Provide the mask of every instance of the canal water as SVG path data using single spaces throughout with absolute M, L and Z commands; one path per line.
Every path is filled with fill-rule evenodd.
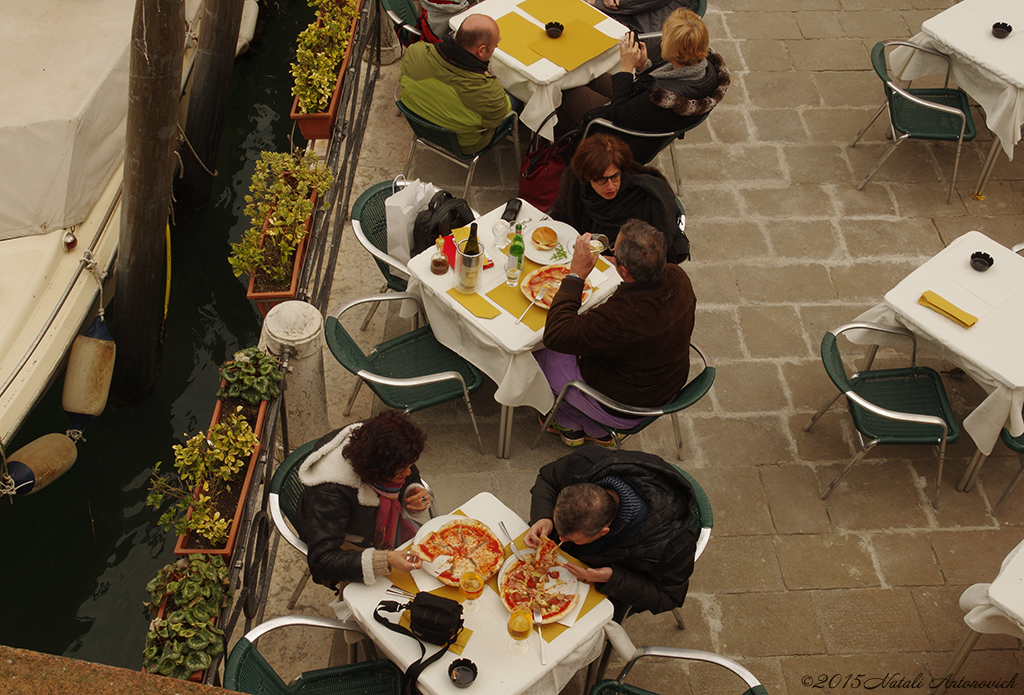
M 143 403 L 130 406 L 112 404 L 85 429 L 86 441 L 78 442 L 78 461 L 68 473 L 35 495 L 0 502 L 0 644 L 134 669 L 140 668 L 148 619 L 144 611 L 145 585 L 161 566 L 173 560 L 174 535 L 155 526 L 159 513 L 145 506 L 149 477 L 156 461 L 172 461 L 172 445 L 208 427 L 214 404 L 218 366 L 236 350 L 257 343 L 260 327 L 259 314 L 245 297 L 245 278 L 234 278 L 227 262 L 230 241 L 238 241 L 247 225 L 243 199 L 259 152 L 289 148 L 290 70 L 297 35 L 314 14 L 303 0 L 272 0 L 260 3 L 260 25 L 251 51 L 236 61 L 212 195 L 207 208 L 189 217 L 179 215 L 172 230 L 172 283 L 159 380 L 154 393 Z M 62 381 L 57 382 L 23 426 L 8 450 L 12 452 L 38 436 L 69 427 L 61 406 Z

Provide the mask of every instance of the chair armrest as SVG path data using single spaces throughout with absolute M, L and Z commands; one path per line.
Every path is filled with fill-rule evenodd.
M 604 118 L 594 118 L 587 123 L 582 140 L 588 136 L 591 125 L 598 125 L 619 132 L 626 134 L 640 137 L 657 138 L 664 138 L 676 136 L 675 132 L 656 133 L 632 130 L 616 125 Z
M 951 61 L 950 56 L 935 50 L 921 46 L 905 40 L 893 40 L 884 42 L 884 46 L 903 46 L 920 51 L 942 58 L 947 64 L 947 68 L 945 82 L 945 86 L 948 87 L 948 83 L 951 70 Z
M 661 408 L 644 408 L 621 403 L 610 398 L 598 391 L 593 387 L 580 380 L 572 380 L 565 384 L 560 391 L 556 404 L 556 408 L 563 400 L 569 388 L 574 388 L 590 396 L 605 406 L 635 417 L 656 417 L 665 413 Z
M 744 680 L 748 687 L 753 687 L 761 685 L 757 678 L 748 670 L 739 664 L 721 655 L 705 651 L 665 647 L 649 646 L 638 649 L 626 664 L 616 680 L 621 682 L 639 659 L 646 657 L 658 657 L 708 662 L 718 665 L 731 671 Z
M 420 313 L 424 316 L 426 315 L 420 298 L 407 292 L 401 293 L 391 293 L 370 295 L 352 300 L 343 305 L 328 315 L 337 319 L 345 312 L 354 307 L 365 303 L 380 302 L 400 300 L 411 300 L 416 302 Z
M 406 265 L 397 259 L 382 251 L 369 241 L 362 230 L 360 222 L 356 219 L 351 219 L 352 225 L 358 241 L 374 258 L 384 263 L 404 276 L 410 276 L 410 271 Z
M 703 362 L 705 367 L 713 367 L 714 365 L 712 360 L 704 348 L 698 344 L 691 341 L 690 346 L 691 350 L 697 353 Z
M 422 36 L 422 32 L 418 29 L 404 22 L 402 18 L 396 14 L 393 10 L 387 9 L 386 13 L 397 27 L 404 29 L 418 36 Z
M 942 417 L 895 411 L 876 405 L 853 391 L 845 391 L 844 395 L 859 406 L 877 415 L 891 419 L 904 422 L 928 425 L 939 426 L 943 430 L 942 443 L 946 441 L 948 434 L 948 424 Z
M 459 372 L 453 371 L 440 372 L 416 377 L 402 378 L 386 377 L 361 369 L 356 375 L 367 381 L 385 386 L 400 387 L 421 386 L 451 380 L 458 380 L 464 393 L 468 398 L 468 393 L 463 376 Z
M 308 555 L 308 545 L 300 539 L 288 524 L 285 516 L 281 508 L 279 494 L 275 493 L 270 493 L 268 499 L 268 503 L 275 526 L 280 534 L 287 542 L 304 555 Z
M 966 114 L 960 109 L 953 107 L 935 103 L 916 96 L 898 86 L 890 80 L 886 85 L 905 99 L 926 108 L 942 112 L 952 116 L 956 116 L 960 118 L 961 122 L 961 138 L 966 127 Z
M 289 626 L 305 626 L 326 628 L 358 633 L 365 636 L 365 633 L 358 624 L 352 621 L 343 621 L 333 618 L 299 615 L 290 615 L 271 619 L 255 627 L 243 636 L 252 644 L 262 636 L 276 629 Z

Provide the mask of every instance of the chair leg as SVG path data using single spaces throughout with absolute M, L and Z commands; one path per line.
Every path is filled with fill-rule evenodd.
M 344 411 L 343 412 L 343 416 L 347 417 L 351 413 L 354 403 L 363 383 L 362 379 L 358 378 L 356 384 L 351 394 Z
M 932 502 L 935 509 L 938 510 L 938 501 L 943 471 L 945 449 L 946 447 L 946 442 L 945 439 L 941 442 L 939 449 L 939 455 L 938 470 L 936 482 L 936 487 Z
M 957 674 L 976 644 L 982 634 L 971 629 L 968 629 L 968 633 L 964 637 L 960 643 L 957 650 L 954 655 L 946 674 L 943 678 L 940 686 L 935 690 L 933 695 L 944 695 L 949 683 L 954 680 Z
M 843 392 L 837 389 L 835 394 L 822 405 L 819 409 L 803 427 L 803 431 L 805 432 L 809 431 L 816 422 L 843 394 Z
M 287 604 L 287 609 L 293 609 L 298 599 L 306 584 L 310 578 L 311 573 L 307 563 L 304 569 L 304 574 L 296 586 Z
M 414 133 L 414 135 L 405 166 L 404 175 L 407 180 L 408 178 L 417 144 L 417 139 Z
M 471 404 L 468 393 L 464 393 L 464 398 L 478 441 L 481 453 L 481 454 L 485 454 L 484 449 L 473 410 Z
M 837 485 L 853 467 L 858 462 L 877 444 L 877 440 L 872 440 L 865 445 L 854 457 L 838 477 L 833 480 L 824 493 L 820 494 L 820 499 L 825 500 Z
M 462 198 L 468 200 L 468 193 L 475 170 L 477 164 L 479 160 L 479 155 L 473 159 L 469 165 L 466 182 Z
M 671 417 L 674 433 L 677 449 L 677 459 L 681 461 L 683 460 L 683 440 L 679 421 L 678 417 L 678 413 L 672 413 Z
M 679 187 L 679 178 L 677 164 L 677 159 L 674 144 L 675 140 L 669 143 L 669 149 L 672 165 L 673 175 L 672 188 L 675 192 Z
M 953 171 L 948 195 L 947 200 L 947 205 L 951 204 L 951 200 L 958 171 L 959 161 L 961 153 L 963 138 L 957 140 L 957 148 Z
M 894 138 L 894 142 L 892 144 L 864 178 L 858 186 L 856 190 L 862 190 L 873 176 L 891 155 L 899 145 L 903 143 L 907 139 L 908 135 L 903 135 L 902 137 Z
M 858 133 L 848 146 L 853 148 L 863 135 L 877 119 L 882 112 L 887 109 L 888 105 L 887 99 L 878 109 L 866 125 Z
M 373 315 L 377 313 L 377 309 L 380 305 L 380 302 L 375 302 L 370 305 L 370 310 L 366 312 L 366 317 L 363 321 L 363 325 L 359 327 L 359 330 L 365 332 L 373 319 Z M 388 291 L 388 283 L 385 282 L 384 284 L 377 292 L 381 294 Z
M 672 613 L 677 623 L 678 629 L 685 630 L 686 628 L 681 608 L 677 606 L 677 608 L 672 609 Z
M 1004 503 L 1010 494 L 1018 484 L 1024 472 L 1024 454 L 1019 454 L 1020 463 L 1020 467 L 1014 478 L 1007 487 L 1003 494 L 993 509 L 992 516 L 995 517 L 999 512 Z

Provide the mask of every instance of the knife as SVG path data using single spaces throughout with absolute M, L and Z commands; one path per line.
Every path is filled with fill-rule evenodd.
M 527 562 L 516 546 L 514 540 L 508 531 L 503 521 L 499 521 L 499 526 L 509 540 L 510 547 L 515 557 L 521 562 Z

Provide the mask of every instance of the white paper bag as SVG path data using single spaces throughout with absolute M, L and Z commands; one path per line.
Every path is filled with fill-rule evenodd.
M 410 182 L 402 189 L 385 199 L 385 207 L 388 238 L 388 254 L 404 263 L 408 263 L 411 257 L 411 240 L 414 222 L 418 213 L 427 206 L 435 193 L 439 190 L 431 183 L 417 179 Z

